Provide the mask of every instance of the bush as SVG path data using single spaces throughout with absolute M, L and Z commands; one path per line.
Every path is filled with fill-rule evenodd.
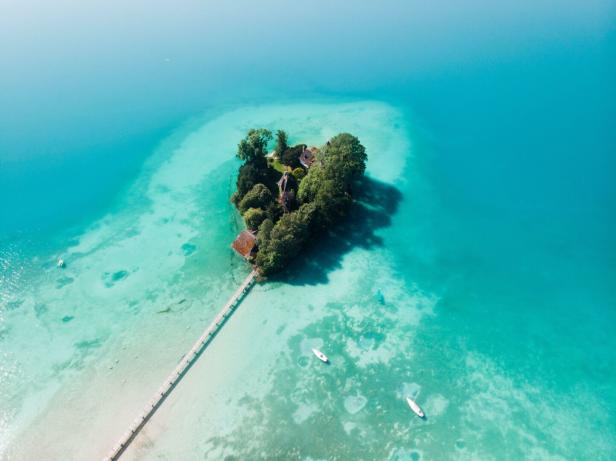
M 254 186 L 241 200 L 238 205 L 239 212 L 243 214 L 250 208 L 257 208 L 266 209 L 273 200 L 273 197 L 269 189 L 263 184 L 259 183 Z
M 258 229 L 260 225 L 267 217 L 266 213 L 262 209 L 258 208 L 250 208 L 244 213 L 243 217 L 246 225 L 248 229 L 253 230 Z
M 237 190 L 236 192 L 233 193 L 230 199 L 231 203 L 232 203 L 237 207 L 240 200 L 241 199 L 239 194 Z

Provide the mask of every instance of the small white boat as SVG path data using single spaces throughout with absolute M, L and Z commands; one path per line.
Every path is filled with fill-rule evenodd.
M 327 356 L 325 354 L 318 350 L 313 348 L 312 351 L 322 362 L 327 363 L 329 362 L 329 360 Z
M 59 258 L 57 262 L 57 267 L 59 268 L 63 268 L 65 267 L 65 263 L 63 259 Z
M 415 401 L 409 397 L 406 398 L 406 399 L 409 406 L 415 414 L 421 418 L 423 418 L 425 415 L 423 411 Z

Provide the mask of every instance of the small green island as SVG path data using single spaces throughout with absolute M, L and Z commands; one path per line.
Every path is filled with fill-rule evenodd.
M 235 191 L 230 199 L 242 216 L 247 229 L 239 234 L 231 246 L 252 264 L 262 277 L 266 277 L 283 269 L 312 241 L 325 234 L 347 215 L 353 200 L 353 186 L 364 175 L 367 157 L 365 149 L 358 138 L 348 133 L 341 133 L 333 137 L 320 147 L 310 147 L 305 144 L 289 146 L 287 133 L 282 130 L 277 130 L 274 150 L 268 153 L 268 146 L 273 140 L 273 134 L 269 129 L 251 129 L 238 145 L 237 157 L 243 162 L 239 169 Z

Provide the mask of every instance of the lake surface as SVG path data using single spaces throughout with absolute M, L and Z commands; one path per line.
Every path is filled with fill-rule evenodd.
M 478 1 L 461 4 L 384 1 L 353 6 L 317 1 L 292 6 L 269 0 L 258 5 L 187 2 L 172 6 L 115 2 L 98 5 L 8 3 L 0 17 L 1 85 L 0 128 L 0 459 L 98 459 L 106 454 L 250 269 L 228 247 L 242 225 L 229 201 L 238 164 L 234 147 L 249 127 L 286 128 L 292 141 L 318 144 L 339 131 L 353 131 L 367 147 L 369 180 L 344 232 L 324 238 L 281 279 L 257 286 L 126 454 L 127 459 L 339 459 L 441 460 L 446 459 L 614 459 L 616 455 L 616 308 L 615 181 L 616 119 L 614 6 L 607 2 L 524 2 L 507 6 Z M 414 395 L 427 413 L 426 421 L 414 417 L 403 400 Z M 319 347 L 332 359 L 329 367 L 316 361 L 309 349 Z M 54 267 L 58 256 L 67 260 L 65 270 Z

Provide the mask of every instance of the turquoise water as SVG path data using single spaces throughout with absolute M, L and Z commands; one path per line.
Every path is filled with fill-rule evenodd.
M 235 142 L 249 126 L 286 127 L 295 141 L 318 143 L 343 128 L 355 132 L 368 148 L 371 185 L 362 199 L 371 206 L 354 214 L 356 232 L 324 240 L 287 279 L 257 287 L 128 453 L 128 459 L 539 459 L 613 459 L 615 455 L 615 259 L 614 121 L 616 117 L 613 6 L 604 2 L 526 3 L 505 7 L 475 1 L 462 6 L 389 1 L 355 7 L 314 2 L 288 7 L 276 2 L 241 7 L 185 2 L 181 7 L 81 6 L 10 5 L 0 19 L 3 102 L 0 115 L 0 452 L 6 459 L 90 459 L 104 456 L 248 270 L 227 247 L 240 226 L 228 201 L 233 185 Z M 405 395 L 415 395 L 429 417 L 424 422 L 412 417 L 402 400 Z M 333 359 L 330 368 L 319 367 L 309 353 L 317 345 Z M 65 271 L 54 268 L 58 255 L 67 259 Z

